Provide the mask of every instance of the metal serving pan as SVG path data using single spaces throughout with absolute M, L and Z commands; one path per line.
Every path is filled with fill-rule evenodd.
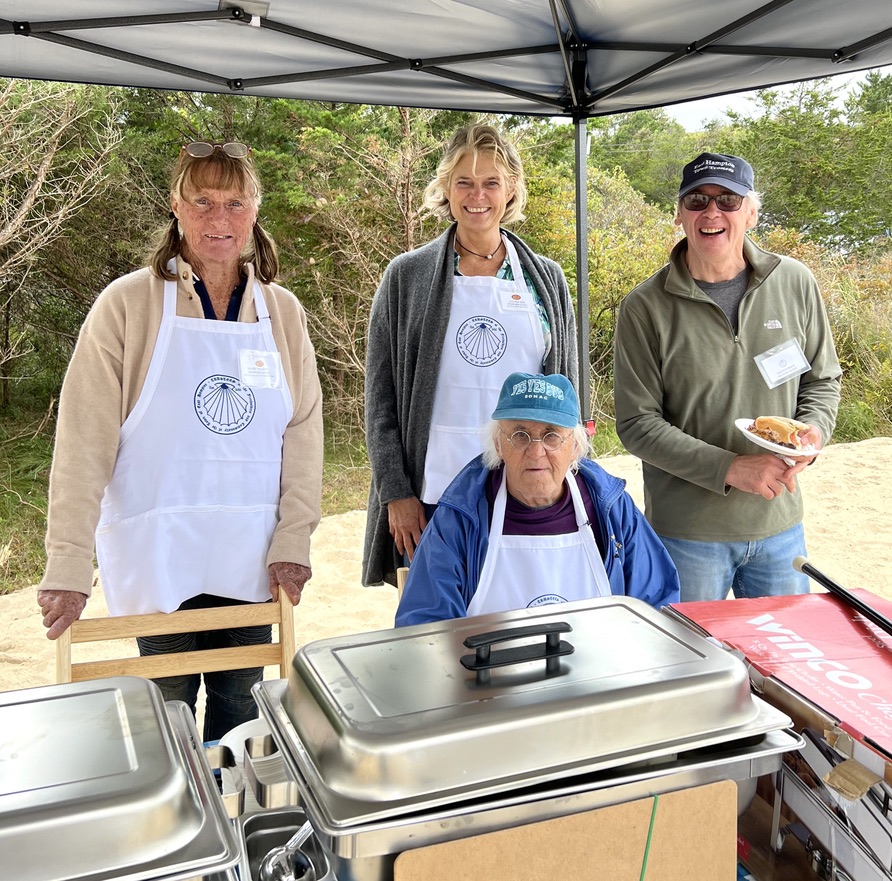
M 351 798 L 333 791 L 318 774 L 291 720 L 282 705 L 285 680 L 271 680 L 255 685 L 254 692 L 260 711 L 269 722 L 273 736 L 280 747 L 287 770 L 295 779 L 301 799 L 317 833 L 320 829 L 343 832 L 403 818 L 409 815 L 425 814 L 456 805 L 494 800 L 508 793 L 558 785 L 566 780 L 580 778 L 593 779 L 592 774 L 611 780 L 623 774 L 642 773 L 649 778 L 677 770 L 678 762 L 699 761 L 704 757 L 723 750 L 738 754 L 738 750 L 754 748 L 758 750 L 779 741 L 765 738 L 780 733 L 791 724 L 790 718 L 758 698 L 753 698 L 757 708 L 757 717 L 751 724 L 735 730 L 731 739 L 718 733 L 660 744 L 607 759 L 594 758 L 555 770 L 551 768 L 488 783 L 390 801 Z M 788 745 L 782 751 L 800 748 L 799 741 L 782 741 Z
M 306 756 L 299 749 L 300 742 L 280 700 L 285 681 L 264 682 L 254 690 L 262 713 L 270 719 L 273 736 L 281 744 L 286 765 L 297 781 L 305 811 L 339 881 L 392 881 L 394 860 L 405 850 L 523 825 L 721 780 L 732 779 L 747 788 L 754 778 L 778 770 L 785 752 L 802 748 L 802 737 L 783 730 L 754 733 L 765 725 L 789 724 L 790 720 L 760 702 L 760 718 L 751 728 L 754 734 L 727 742 L 692 741 L 690 750 L 655 758 L 646 751 L 622 767 L 598 768 L 596 761 L 589 772 L 515 787 L 464 800 L 420 799 L 396 805 L 361 803 L 340 797 L 305 776 Z
M 203 876 L 228 877 L 239 858 L 238 838 L 225 813 L 188 708 L 177 701 L 165 705 L 155 684 L 137 677 L 117 677 L 0 694 L 0 860 L 3 876 L 22 881 L 179 881 Z
M 508 786 L 627 763 L 647 753 L 653 756 L 784 727 L 790 721 L 779 712 L 773 717 L 753 699 L 745 665 L 737 658 L 643 602 L 625 597 L 611 597 L 316 641 L 301 648 L 295 656 L 280 703 L 292 725 L 307 780 L 334 795 L 376 805 L 461 798 Z

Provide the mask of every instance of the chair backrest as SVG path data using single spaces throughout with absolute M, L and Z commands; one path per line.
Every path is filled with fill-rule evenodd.
M 261 603 L 162 613 L 77 620 L 56 642 L 56 682 L 62 683 L 125 675 L 134 675 L 150 678 L 275 665 L 279 665 L 281 678 L 286 678 L 295 652 L 295 640 L 292 602 L 284 591 L 280 591 L 280 600 L 274 603 Z M 258 625 L 278 624 L 278 640 L 270 644 L 107 660 L 72 662 L 71 644 Z

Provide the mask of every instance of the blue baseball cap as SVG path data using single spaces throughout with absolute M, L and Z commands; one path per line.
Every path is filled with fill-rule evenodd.
M 702 153 L 684 167 L 679 192 L 679 198 L 701 185 L 716 185 L 721 186 L 740 196 L 745 196 L 754 189 L 754 173 L 750 164 L 744 159 L 732 155 L 712 153 Z
M 544 375 L 516 372 L 509 375 L 503 384 L 497 405 L 491 416 L 495 420 L 516 420 L 542 422 L 573 429 L 580 421 L 578 397 L 572 384 L 568 378 L 559 374 Z

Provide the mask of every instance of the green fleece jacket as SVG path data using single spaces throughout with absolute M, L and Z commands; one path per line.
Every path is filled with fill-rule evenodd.
M 617 433 L 627 450 L 643 460 L 646 516 L 657 532 L 668 537 L 704 541 L 748 541 L 772 536 L 800 522 L 804 513 L 801 493 L 784 493 L 771 501 L 728 487 L 724 481 L 732 461 L 738 455 L 761 452 L 734 427 L 737 418 L 779 414 L 819 426 L 825 446 L 832 434 L 839 400 L 841 371 L 821 295 L 811 271 L 798 261 L 761 250 L 749 240 L 744 241 L 744 255 L 753 272 L 739 308 L 739 329 L 736 335 L 721 308 L 697 287 L 686 265 L 687 239 L 674 247 L 667 265 L 631 292 L 620 305 L 615 338 L 615 401 Z M 799 341 L 811 369 L 771 390 L 758 369 L 755 357 L 792 339 Z

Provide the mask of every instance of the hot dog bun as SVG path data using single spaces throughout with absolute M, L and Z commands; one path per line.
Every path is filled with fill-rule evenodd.
M 748 430 L 768 441 L 795 449 L 802 449 L 803 445 L 798 436 L 798 432 L 807 428 L 807 425 L 791 418 L 783 417 L 762 416 L 756 418 Z

